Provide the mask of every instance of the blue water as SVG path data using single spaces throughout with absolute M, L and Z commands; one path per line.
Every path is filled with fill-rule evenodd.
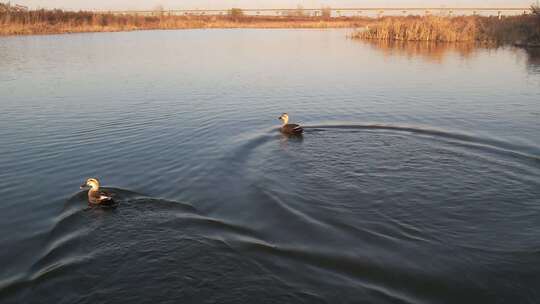
M 2 303 L 124 303 L 140 302 L 283 303 L 538 303 L 540 297 L 540 53 L 513 48 L 477 48 L 465 45 L 393 44 L 347 40 L 348 30 L 184 30 L 13 37 L 0 37 L 0 255 L 0 299 Z M 79 185 L 88 177 L 96 177 L 117 196 L 117 209 L 89 208 Z M 280 136 L 278 116 L 285 111 L 307 130 L 302 138 Z

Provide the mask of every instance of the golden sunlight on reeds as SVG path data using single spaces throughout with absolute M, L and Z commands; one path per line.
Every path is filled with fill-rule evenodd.
M 410 41 L 380 40 L 369 40 L 368 44 L 382 53 L 385 57 L 402 56 L 410 59 L 419 58 L 434 63 L 442 63 L 448 54 L 453 54 L 463 58 L 467 58 L 471 56 L 477 48 L 474 44 L 464 43 L 436 43 L 425 41 L 414 42 Z
M 117 15 L 109 13 L 79 12 L 74 12 L 58 10 L 32 10 L 28 11 L 11 9 L 7 4 L 0 3 L 0 35 L 49 34 L 83 32 L 101 32 L 124 31 L 155 29 L 182 29 L 205 28 L 346 28 L 365 26 L 367 22 L 367 18 L 328 18 L 324 16 L 318 17 L 296 16 L 275 17 L 265 16 L 250 16 L 244 15 L 237 9 L 232 9 L 228 15 L 218 16 L 179 16 L 171 15 L 161 12 L 156 12 L 153 16 L 129 15 Z
M 246 16 L 241 9 L 231 9 L 227 15 L 212 16 L 170 15 L 162 10 L 157 10 L 150 15 L 100 13 L 83 11 L 75 12 L 59 10 L 28 10 L 15 6 L 0 3 L 0 35 L 48 34 L 82 32 L 102 32 L 156 29 L 230 28 L 365 28 L 353 34 L 353 38 L 379 40 L 446 42 L 477 42 L 493 44 L 510 43 L 523 46 L 540 46 L 540 8 L 531 7 L 531 14 L 511 17 L 492 17 L 470 16 L 453 17 L 431 16 L 413 16 L 403 17 L 391 16 L 375 19 L 363 17 L 346 17 L 332 18 L 328 10 L 318 17 L 305 15 L 301 9 L 296 13 L 285 16 Z
M 403 41 L 455 42 L 475 42 L 499 44 L 504 43 L 526 44 L 531 46 L 540 44 L 540 14 L 527 15 L 499 18 L 495 17 L 468 16 L 458 17 L 438 17 L 434 16 L 418 17 L 388 17 L 375 20 L 364 29 L 354 34 L 352 38 Z

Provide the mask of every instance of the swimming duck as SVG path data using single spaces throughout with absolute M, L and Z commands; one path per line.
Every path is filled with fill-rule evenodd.
M 282 122 L 282 127 L 281 125 L 280 131 L 285 134 L 292 135 L 300 135 L 303 133 L 303 129 L 300 125 L 296 124 L 288 124 L 289 118 L 288 114 L 287 113 L 283 113 L 279 118 Z
M 83 189 L 90 188 L 88 191 L 88 200 L 90 204 L 113 204 L 114 202 L 111 194 L 100 190 L 100 185 L 98 180 L 94 178 L 89 178 L 86 182 L 82 184 L 80 188 Z

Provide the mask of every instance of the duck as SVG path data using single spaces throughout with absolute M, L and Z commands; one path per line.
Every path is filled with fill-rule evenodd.
M 296 124 L 290 124 L 288 123 L 289 119 L 289 115 L 287 113 L 283 113 L 279 118 L 282 122 L 282 127 L 281 125 L 280 131 L 285 134 L 292 135 L 302 135 L 303 131 L 304 131 L 302 127 L 300 125 Z
M 99 181 L 95 178 L 89 178 L 79 187 L 82 189 L 87 189 L 89 186 L 88 195 L 88 200 L 89 204 L 98 205 L 109 205 L 114 203 L 113 198 L 111 194 L 104 191 L 100 190 L 100 185 Z

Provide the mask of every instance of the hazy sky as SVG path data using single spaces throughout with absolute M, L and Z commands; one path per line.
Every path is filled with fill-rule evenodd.
M 322 6 L 341 7 L 366 7 L 407 6 L 430 6 L 434 7 L 449 6 L 469 7 L 473 6 L 494 7 L 527 7 L 536 0 L 90 0 L 11 0 L 11 2 L 32 7 L 75 9 L 151 9 L 161 4 L 166 8 L 177 9 L 212 8 L 223 9 L 232 7 L 253 8 L 280 8 L 295 7 L 299 4 L 306 8 L 317 8 Z

